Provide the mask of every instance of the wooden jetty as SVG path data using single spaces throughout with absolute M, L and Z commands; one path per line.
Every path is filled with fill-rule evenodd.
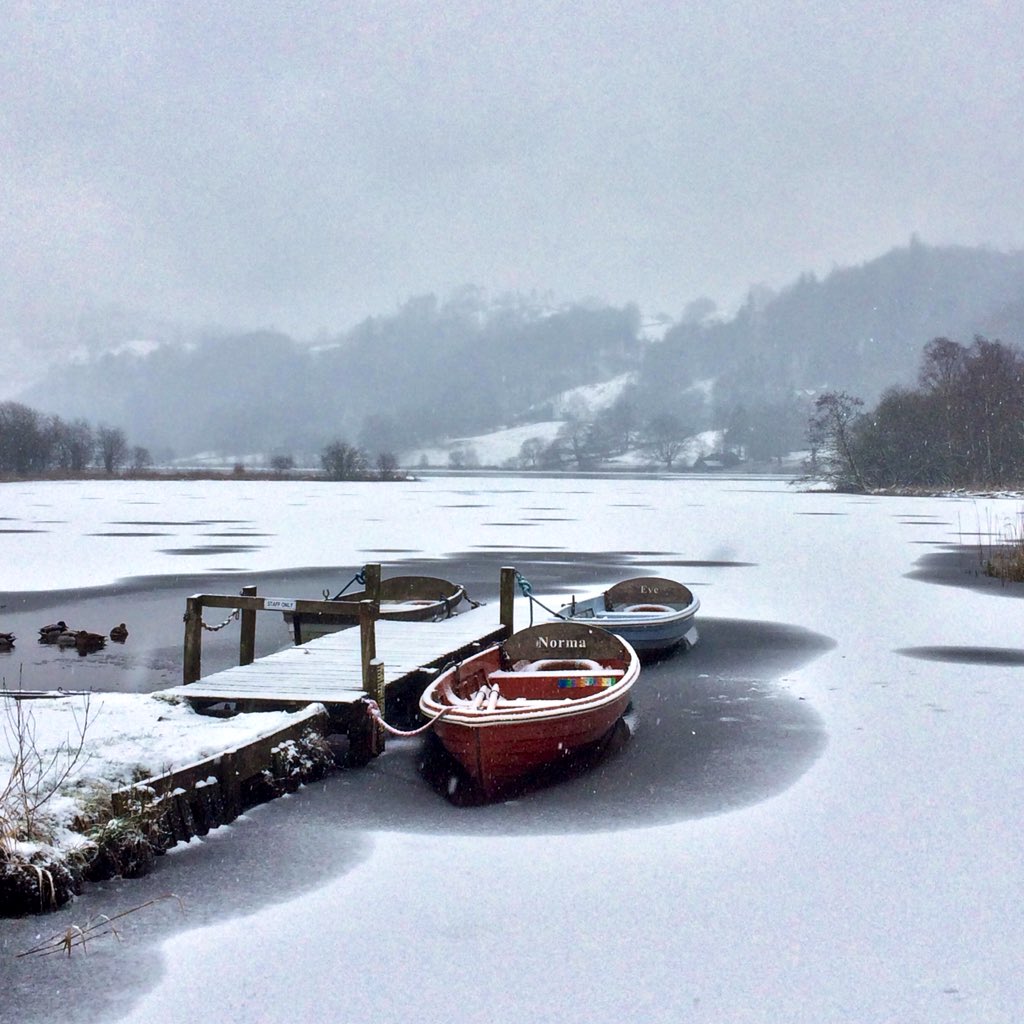
M 397 622 L 374 619 L 371 606 L 364 627 L 342 630 L 164 691 L 187 699 L 200 710 L 229 701 L 237 711 L 280 709 L 289 710 L 312 703 L 322 703 L 333 717 L 344 717 L 346 707 L 366 695 L 372 696 L 382 708 L 386 706 L 387 689 L 411 676 L 460 658 L 507 635 L 504 626 L 495 621 L 492 609 L 480 607 L 437 622 Z
M 417 687 L 416 696 L 435 671 L 511 634 L 516 570 L 505 566 L 500 573 L 499 615 L 496 622 L 493 611 L 484 606 L 435 622 L 401 622 L 379 619 L 379 601 L 366 600 L 359 603 L 359 628 L 345 629 L 255 660 L 254 656 L 256 620 L 258 611 L 316 614 L 336 610 L 336 602 L 260 597 L 254 587 L 244 587 L 240 595 L 194 595 L 186 600 L 183 684 L 162 692 L 186 699 L 200 711 L 223 708 L 239 712 L 257 710 L 295 710 L 314 703 L 323 705 L 338 731 L 362 735 L 366 698 L 371 698 L 385 713 L 394 695 L 407 696 L 410 687 Z M 201 646 L 204 608 L 231 608 L 240 612 L 241 628 L 238 666 L 202 677 Z M 379 566 L 366 566 L 366 578 L 380 580 Z
M 383 712 L 393 697 L 407 691 L 417 700 L 421 690 L 440 668 L 512 633 L 515 568 L 501 568 L 498 620 L 491 609 L 479 607 L 436 622 L 400 622 L 379 619 L 379 601 L 360 601 L 360 628 L 344 629 L 258 659 L 254 657 L 257 612 L 316 614 L 337 611 L 337 602 L 260 597 L 250 585 L 238 595 L 194 595 L 186 600 L 183 684 L 160 692 L 188 700 L 199 711 L 232 713 L 265 710 L 295 711 L 293 721 L 240 746 L 127 786 L 112 795 L 113 812 L 118 816 L 145 815 L 155 822 L 167 846 L 232 820 L 245 808 L 299 785 L 310 763 L 323 758 L 327 734 L 343 732 L 349 736 L 349 764 L 361 765 L 384 749 L 384 732 L 368 710 L 372 699 Z M 201 644 L 204 608 L 238 609 L 241 626 L 239 666 L 203 676 L 201 672 Z M 368 581 L 380 580 L 379 566 L 371 565 L 364 570 Z

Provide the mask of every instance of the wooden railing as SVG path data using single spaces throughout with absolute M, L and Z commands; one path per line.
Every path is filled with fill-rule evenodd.
M 230 609 L 240 611 L 239 666 L 254 662 L 257 613 L 262 611 L 291 612 L 297 616 L 348 613 L 359 620 L 363 689 L 374 697 L 383 673 L 376 651 L 375 622 L 380 616 L 379 593 L 381 570 L 379 563 L 364 566 L 365 592 L 372 599 L 357 601 L 333 600 L 309 600 L 258 596 L 256 586 L 243 586 L 240 595 L 195 594 L 187 598 L 184 619 L 183 680 L 186 685 L 198 681 L 202 674 L 202 656 L 203 610 L 209 608 Z M 501 567 L 499 587 L 499 620 L 508 635 L 512 634 L 516 571 L 513 567 Z
M 255 586 L 243 587 L 240 595 L 195 594 L 187 598 L 184 617 L 185 629 L 183 657 L 183 682 L 187 684 L 197 681 L 201 676 L 202 635 L 204 627 L 203 610 L 209 608 L 240 610 L 239 665 L 252 664 L 255 654 L 256 614 L 261 611 L 290 612 L 303 616 L 308 615 L 350 613 L 362 620 L 366 617 L 372 620 L 379 616 L 379 602 L 369 600 L 357 602 L 273 598 L 257 596 Z

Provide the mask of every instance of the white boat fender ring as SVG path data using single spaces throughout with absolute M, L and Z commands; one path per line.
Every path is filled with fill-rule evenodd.
M 660 614 L 670 614 L 675 610 L 670 607 L 658 604 L 638 604 L 625 607 L 623 611 L 629 613 Z

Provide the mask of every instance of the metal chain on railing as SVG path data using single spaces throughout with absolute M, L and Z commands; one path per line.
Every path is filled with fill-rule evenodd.
M 475 609 L 481 606 L 482 602 L 475 601 L 469 596 L 464 587 L 462 587 L 462 596 L 457 600 L 453 600 L 451 597 L 443 596 L 439 599 L 443 602 L 443 612 L 435 616 L 433 621 L 439 621 L 450 618 L 456 614 L 456 610 L 459 604 L 464 600 L 468 603 L 471 609 Z
M 201 625 L 204 630 L 215 632 L 223 629 L 233 621 L 239 619 L 241 610 L 235 608 L 226 619 L 218 625 L 212 626 L 201 620 Z

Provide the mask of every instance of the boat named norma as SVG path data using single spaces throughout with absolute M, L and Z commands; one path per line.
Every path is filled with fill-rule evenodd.
M 555 621 L 525 629 L 443 671 L 421 695 L 419 709 L 433 724 L 438 739 L 485 795 L 492 796 L 513 783 L 594 744 L 608 735 L 626 711 L 640 668 L 638 656 L 629 643 L 594 625 Z

